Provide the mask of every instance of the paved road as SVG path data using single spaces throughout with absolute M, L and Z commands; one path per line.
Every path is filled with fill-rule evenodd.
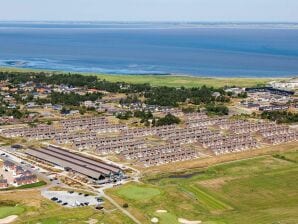
M 99 195 L 107 200 L 112 204 L 124 214 L 127 216 L 137 224 L 141 224 L 142 223 L 129 212 L 126 210 L 121 206 L 114 200 L 112 198 L 105 194 L 104 190 L 113 187 L 113 184 L 108 184 L 104 187 L 100 189 L 95 188 L 81 181 L 77 180 L 74 179 L 68 176 L 67 177 L 71 179 L 72 179 L 77 182 L 84 186 L 88 187 L 88 188 L 93 190 L 95 193 L 99 193 Z M 66 176 L 67 175 L 61 174 L 58 175 L 62 176 Z

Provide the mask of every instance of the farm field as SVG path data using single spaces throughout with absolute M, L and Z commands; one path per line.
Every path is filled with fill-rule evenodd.
M 138 217 L 142 223 L 149 223 L 152 218 L 158 218 L 160 224 L 175 223 L 179 223 L 177 219 L 181 218 L 192 221 L 202 221 L 203 224 L 221 224 L 282 223 L 293 224 L 298 222 L 298 192 L 297 188 L 298 178 L 297 174 L 298 170 L 298 150 L 297 147 L 293 151 L 284 153 L 260 156 L 259 157 L 212 166 L 205 169 L 198 169 L 185 173 L 177 173 L 166 176 L 150 176 L 143 180 L 143 183 L 135 183 L 117 187 L 108 191 L 108 194 L 121 204 L 127 203 L 129 207 L 127 209 Z M 136 189 L 143 192 L 147 196 L 143 198 L 131 196 Z M 152 194 L 152 189 L 156 189 L 153 191 L 158 193 Z

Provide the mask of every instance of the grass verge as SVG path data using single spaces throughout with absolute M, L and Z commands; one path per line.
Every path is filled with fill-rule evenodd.
M 26 189 L 39 187 L 43 186 L 47 184 L 45 181 L 40 181 L 35 183 L 23 185 L 16 187 L 11 187 L 3 189 L 0 190 L 1 191 L 13 190 L 22 189 Z

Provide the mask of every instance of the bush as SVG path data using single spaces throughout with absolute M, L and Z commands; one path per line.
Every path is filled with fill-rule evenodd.
M 178 124 L 182 121 L 179 118 L 169 113 L 170 114 L 167 114 L 164 118 L 160 118 L 156 123 L 156 126 L 161 126 L 174 124 Z
M 228 107 L 227 107 L 224 105 L 218 105 L 212 104 L 208 104 L 206 107 L 206 109 L 209 114 L 222 115 L 227 115 L 229 114 L 229 110 Z
M 184 107 L 183 109 L 182 107 L 182 112 L 185 113 L 191 113 L 195 112 L 195 108 L 193 107 Z
M 276 111 L 268 112 L 266 111 L 262 113 L 261 116 L 262 119 L 268 119 L 272 121 L 276 121 L 278 123 L 294 123 L 298 122 L 298 113 L 294 113 L 285 111 Z
M 132 117 L 132 112 L 130 111 L 125 111 L 127 112 L 120 113 L 119 112 L 116 116 L 116 118 L 123 120 L 127 120 Z

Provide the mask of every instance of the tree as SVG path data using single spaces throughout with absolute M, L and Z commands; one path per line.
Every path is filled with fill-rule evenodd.
M 174 124 L 178 124 L 182 121 L 179 118 L 169 113 L 165 116 L 166 117 L 161 118 L 156 122 L 156 126 L 161 126 Z
M 69 109 L 68 109 L 65 107 L 63 107 L 61 111 L 61 114 L 65 114 L 69 113 Z
M 238 98 L 247 98 L 248 97 L 247 92 L 243 92 L 238 94 Z
M 193 107 L 184 107 L 183 109 L 182 107 L 182 112 L 185 113 L 191 113 L 195 112 L 195 108 Z
M 227 107 L 224 105 L 218 105 L 212 104 L 208 104 L 207 106 L 206 104 L 206 109 L 209 114 L 220 115 L 227 115 L 229 114 L 229 110 L 228 107 Z
M 262 113 L 261 116 L 262 119 L 268 119 L 272 121 L 276 121 L 278 123 L 294 123 L 298 122 L 298 113 L 294 113 L 286 111 L 266 111 Z
M 130 111 L 125 111 L 127 112 L 122 112 L 117 114 L 116 117 L 117 118 L 123 120 L 127 120 L 132 117 L 132 112 Z
M 137 110 L 135 111 L 134 112 L 134 117 L 141 118 L 139 119 L 143 120 L 143 122 L 146 120 L 153 118 L 153 115 L 151 111 L 147 111 L 141 110 L 143 111 Z
M 80 107 L 79 109 L 79 113 L 82 115 L 84 115 L 86 112 L 86 108 L 84 107 Z

